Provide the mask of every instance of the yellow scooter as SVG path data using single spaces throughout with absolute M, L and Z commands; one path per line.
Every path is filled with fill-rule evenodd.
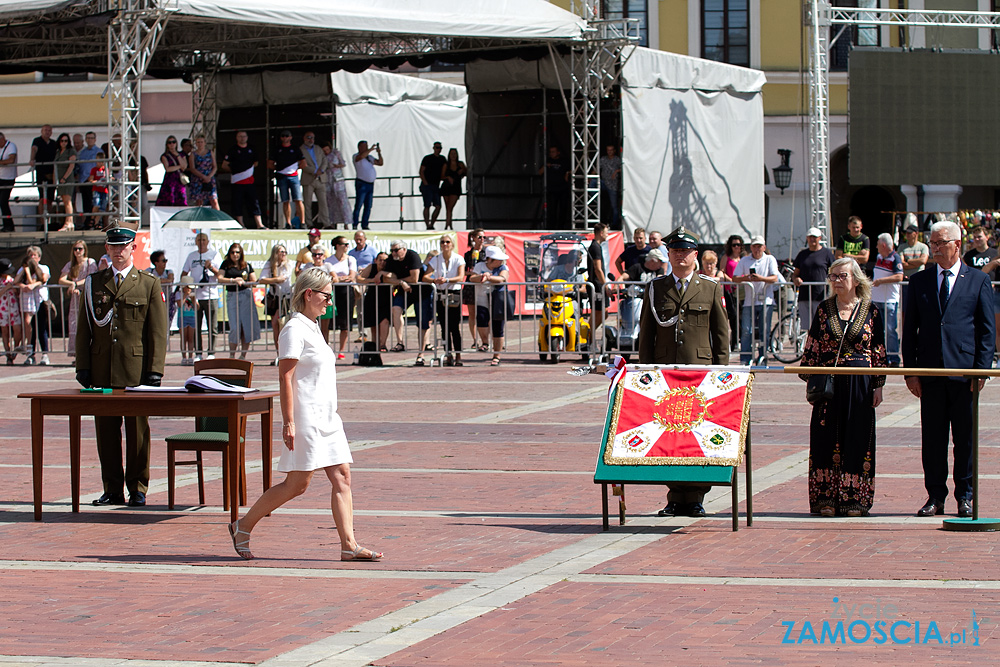
M 590 325 L 586 318 L 581 319 L 577 311 L 577 304 L 573 298 L 575 290 L 573 285 L 564 280 L 558 279 L 543 286 L 545 296 L 539 328 L 539 358 L 544 363 L 550 355 L 553 363 L 558 363 L 560 353 L 581 351 L 590 339 Z M 584 361 L 589 361 L 589 354 L 583 354 Z

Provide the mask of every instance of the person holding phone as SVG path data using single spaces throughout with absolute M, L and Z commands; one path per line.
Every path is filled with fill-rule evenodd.
M 741 288 L 740 296 L 744 299 L 740 325 L 741 333 L 741 364 L 748 365 L 754 362 L 766 366 L 767 360 L 768 339 L 773 308 L 773 300 L 771 286 L 779 280 L 779 271 L 777 262 L 773 256 L 766 253 L 766 245 L 763 237 L 758 235 L 751 238 L 750 245 L 751 253 L 740 259 L 734 271 L 734 283 L 749 283 L 752 287 L 752 297 L 746 298 L 746 288 Z M 756 338 L 762 342 L 762 350 L 758 357 L 754 357 L 751 347 L 756 329 Z

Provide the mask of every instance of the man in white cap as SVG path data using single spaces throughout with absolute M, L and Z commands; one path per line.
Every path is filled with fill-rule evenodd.
M 752 296 L 748 301 L 745 288 L 741 288 L 740 292 L 744 299 L 740 320 L 741 334 L 741 364 L 746 365 L 756 362 L 766 366 L 770 324 L 773 307 L 772 286 L 778 282 L 779 272 L 777 262 L 773 256 L 766 253 L 766 246 L 763 236 L 758 235 L 752 237 L 750 241 L 751 254 L 742 257 L 734 270 L 734 283 L 749 283 L 752 287 Z M 752 344 L 755 328 L 757 333 L 756 338 L 763 344 L 758 358 L 753 358 Z
M 825 288 L 828 271 L 834 260 L 833 252 L 829 248 L 821 246 L 822 233 L 817 227 L 810 227 L 807 231 L 807 247 L 799 252 L 793 263 L 794 270 L 792 280 L 793 284 L 799 288 L 798 297 L 798 308 L 802 332 L 808 331 L 819 304 L 826 297 Z M 820 283 L 811 285 L 803 289 L 803 283 Z

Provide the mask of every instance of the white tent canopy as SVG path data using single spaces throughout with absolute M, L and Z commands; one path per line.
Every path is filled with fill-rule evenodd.
M 639 47 L 624 66 L 622 87 L 624 216 L 628 230 L 644 227 L 666 232 L 682 224 L 698 233 L 705 243 L 723 243 L 730 234 L 751 235 L 764 233 L 764 205 L 763 110 L 761 92 L 765 79 L 763 72 Z

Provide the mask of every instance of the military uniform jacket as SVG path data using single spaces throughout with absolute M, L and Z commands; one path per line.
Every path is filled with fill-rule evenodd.
M 678 294 L 672 274 L 653 280 L 646 291 L 641 311 L 638 344 L 639 362 L 659 364 L 728 364 L 730 336 L 727 314 L 722 302 L 722 288 L 717 282 L 695 273 L 690 278 L 683 296 Z
M 158 279 L 133 266 L 119 288 L 115 288 L 113 268 L 109 267 L 90 276 L 80 300 L 76 342 L 76 370 L 91 370 L 92 386 L 121 388 L 141 384 L 144 374 L 150 372 L 163 374 L 167 339 L 167 309 Z

